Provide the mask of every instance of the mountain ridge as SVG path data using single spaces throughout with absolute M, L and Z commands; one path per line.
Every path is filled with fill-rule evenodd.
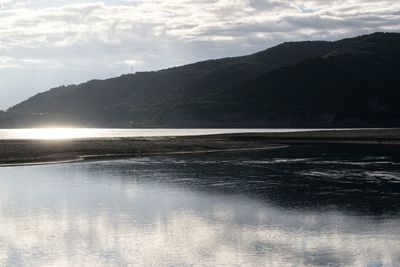
M 375 33 L 336 41 L 317 41 L 289 42 L 246 56 L 209 60 L 152 72 L 141 72 L 103 80 L 92 80 L 82 84 L 58 87 L 36 95 L 12 107 L 4 114 L 0 114 L 0 127 L 26 127 L 61 124 L 89 127 L 286 127 L 385 127 L 400 126 L 400 106 L 393 100 L 399 97 L 400 82 L 396 74 L 400 72 L 399 33 Z

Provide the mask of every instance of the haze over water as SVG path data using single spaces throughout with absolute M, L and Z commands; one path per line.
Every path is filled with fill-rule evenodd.
M 400 155 L 398 150 L 375 146 L 326 146 L 312 147 L 302 146 L 261 152 L 200 154 L 190 155 L 145 157 L 135 159 L 38 166 L 0 168 L 0 266 L 142 266 L 231 266 L 300 265 L 319 266 L 323 265 L 394 266 L 400 261 L 400 205 Z

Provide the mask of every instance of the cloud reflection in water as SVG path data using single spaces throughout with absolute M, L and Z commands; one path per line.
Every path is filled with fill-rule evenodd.
M 279 156 L 264 152 L 257 155 L 206 155 L 146 158 L 129 160 L 58 165 L 6 168 L 0 169 L 0 266 L 130 266 L 187 266 L 211 266 L 316 265 L 343 265 L 394 264 L 400 260 L 400 221 L 397 215 L 388 214 L 352 213 L 338 205 L 333 208 L 316 209 L 306 205 L 302 208 L 282 204 L 286 198 L 284 194 L 278 202 L 275 194 L 273 198 L 262 198 L 248 187 L 264 188 L 266 196 L 270 190 L 282 190 L 277 187 L 268 189 L 267 182 L 249 183 L 245 189 L 243 181 L 251 181 L 261 173 L 250 174 L 256 170 L 254 163 L 266 167 L 271 163 L 262 164 L 256 160 L 270 161 Z M 309 161 L 279 162 L 298 175 L 298 163 L 305 169 L 315 169 L 317 164 L 313 164 Z M 227 166 L 235 172 L 234 164 L 242 165 L 241 170 L 231 182 L 229 191 L 220 190 L 230 173 Z M 273 170 L 260 168 L 267 178 L 270 173 L 277 175 Z M 318 170 L 322 174 L 330 171 L 326 166 Z M 296 188 L 289 182 L 285 188 L 292 191 Z M 379 167 L 375 167 L 374 179 L 378 179 Z M 312 184 L 303 176 L 304 186 Z M 395 171 L 385 168 L 393 176 L 397 177 Z M 318 173 L 311 173 L 308 179 L 314 179 Z M 252 166 L 242 167 L 252 161 Z M 334 177 L 330 179 L 346 179 L 342 177 Z M 275 167 L 283 170 L 282 165 Z

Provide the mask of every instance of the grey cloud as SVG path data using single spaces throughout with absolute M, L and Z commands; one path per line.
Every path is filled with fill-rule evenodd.
M 136 70 L 153 70 L 210 58 L 240 55 L 258 51 L 285 41 L 325 39 L 332 40 L 375 31 L 400 31 L 400 5 L 399 1 L 359 0 L 350 1 L 342 0 L 314 0 L 293 1 L 287 0 L 209 0 L 198 1 L 186 0 L 152 1 L 153 0 L 131 1 L 114 0 L 96 1 L 92 0 L 76 1 L 25 0 L 9 1 L 0 1 L 0 58 L 8 59 L 1 61 L 0 76 L 8 77 L 11 72 L 20 69 L 19 73 L 32 74 L 32 69 L 43 74 L 50 71 L 61 81 L 77 82 L 92 78 L 112 76 L 116 73 L 125 73 L 133 62 Z M 2 99 L 14 99 L 22 90 L 25 97 L 54 84 L 54 80 L 50 83 L 43 82 L 30 91 L 11 79 L 3 78 L 1 84 Z M 1 100 L 0 109 L 14 104 L 13 100 Z M 88 75 L 76 75 L 76 69 Z M 31 87 L 30 83 L 26 81 L 26 87 Z
M 249 6 L 257 10 L 264 10 L 273 11 L 283 9 L 289 9 L 293 8 L 286 2 L 285 4 L 285 1 L 273 1 L 253 0 L 249 0 L 248 2 Z

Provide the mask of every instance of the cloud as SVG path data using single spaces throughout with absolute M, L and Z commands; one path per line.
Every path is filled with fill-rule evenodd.
M 335 0 L 331 1 L 315 0 L 294 1 L 290 0 L 172 0 L 165 1 L 151 0 L 119 0 L 97 1 L 89 0 L 81 1 L 19 0 L 15 1 L 0 0 L 0 42 L 1 74 L 5 75 L 5 70 L 36 68 L 46 70 L 57 68 L 74 70 L 81 69 L 101 68 L 102 77 L 114 72 L 109 69 L 122 71 L 132 62 L 141 62 L 136 66 L 142 70 L 157 69 L 204 59 L 245 54 L 261 50 L 284 41 L 311 39 L 326 39 L 331 40 L 378 31 L 400 31 L 400 1 L 356 0 Z
M 161 45 L 169 46 L 192 45 L 200 42 L 219 42 L 236 47 L 250 38 L 259 38 L 267 46 L 278 34 L 282 40 L 304 39 L 305 34 L 311 39 L 322 38 L 337 38 L 374 31 L 400 30 L 400 4 L 389 1 L 330 1 L 329 7 L 325 1 L 273 1 L 251 0 L 216 0 L 193 1 L 189 0 L 153 1 L 118 1 L 96 2 L 91 1 L 38 8 L 31 7 L 28 1 L 18 4 L 24 7 L 2 10 L 0 17 L 0 29 L 1 53 L 10 56 L 16 56 L 22 50 L 45 52 L 55 59 L 54 54 L 74 56 L 67 51 L 74 51 L 79 59 L 83 56 L 78 50 L 85 51 L 84 55 L 91 56 L 86 50 L 109 50 L 106 57 L 115 55 L 118 62 L 125 53 L 136 54 L 138 61 L 146 61 L 146 53 L 156 54 Z M 4 4 L 11 3 L 3 0 Z

